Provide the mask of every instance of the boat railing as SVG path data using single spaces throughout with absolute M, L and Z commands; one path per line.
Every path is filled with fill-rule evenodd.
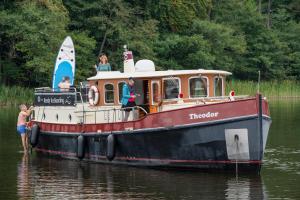
M 78 103 L 83 103 L 88 102 L 88 95 L 89 87 L 83 87 L 79 86 L 81 87 L 71 87 L 68 89 L 64 89 L 45 87 L 35 88 L 34 92 L 35 94 L 35 96 L 51 97 L 52 96 L 72 96 L 72 99 L 74 99 L 74 105 L 76 105 Z
M 84 125 L 86 123 L 111 123 L 120 122 L 124 121 L 125 113 L 126 111 L 130 112 L 132 116 L 128 121 L 134 121 L 142 118 L 146 116 L 148 113 L 143 107 L 137 106 L 133 106 L 135 107 L 119 108 L 99 109 L 93 110 L 89 110 L 75 111 L 75 113 L 81 114 Z
M 178 98 L 177 100 L 189 101 L 192 100 L 196 102 L 197 101 L 219 101 L 230 100 L 241 99 L 248 98 L 251 96 L 247 95 L 240 95 L 236 96 L 232 96 L 234 97 L 226 96 L 220 96 L 206 97 L 206 96 L 194 98 Z
M 67 93 L 65 92 L 69 93 L 73 93 L 77 91 L 76 87 L 71 87 L 68 89 L 53 88 L 47 87 L 41 87 L 39 88 L 35 88 L 35 93 Z

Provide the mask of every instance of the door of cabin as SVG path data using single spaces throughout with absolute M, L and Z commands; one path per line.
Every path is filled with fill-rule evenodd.
M 159 80 L 151 80 L 151 96 L 150 94 L 151 98 L 149 104 L 150 104 L 149 109 L 150 107 L 150 113 L 154 113 L 159 111 L 159 107 L 161 104 L 161 85 Z
M 137 79 L 135 81 L 135 91 L 138 95 L 136 99 L 136 104 L 146 110 L 146 112 L 149 112 L 149 102 L 150 100 L 149 95 L 150 91 L 149 86 L 150 81 L 149 80 Z

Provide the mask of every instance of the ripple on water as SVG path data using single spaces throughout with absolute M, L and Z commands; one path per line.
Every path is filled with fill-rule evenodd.
M 300 150 L 286 147 L 279 146 L 278 148 L 270 148 L 266 150 L 265 155 L 264 162 L 264 166 L 265 168 L 281 170 L 298 175 L 299 175 L 300 167 Z

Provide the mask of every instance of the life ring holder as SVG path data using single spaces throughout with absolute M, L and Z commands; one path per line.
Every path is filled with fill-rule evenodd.
M 93 85 L 89 90 L 88 94 L 89 102 L 90 105 L 93 106 L 97 105 L 97 104 L 99 100 L 99 92 L 96 86 Z

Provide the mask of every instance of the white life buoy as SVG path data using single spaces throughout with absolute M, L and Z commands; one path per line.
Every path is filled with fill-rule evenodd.
M 97 87 L 93 85 L 89 90 L 88 96 L 89 100 L 89 104 L 93 106 L 97 105 L 97 104 L 99 100 L 99 93 Z

